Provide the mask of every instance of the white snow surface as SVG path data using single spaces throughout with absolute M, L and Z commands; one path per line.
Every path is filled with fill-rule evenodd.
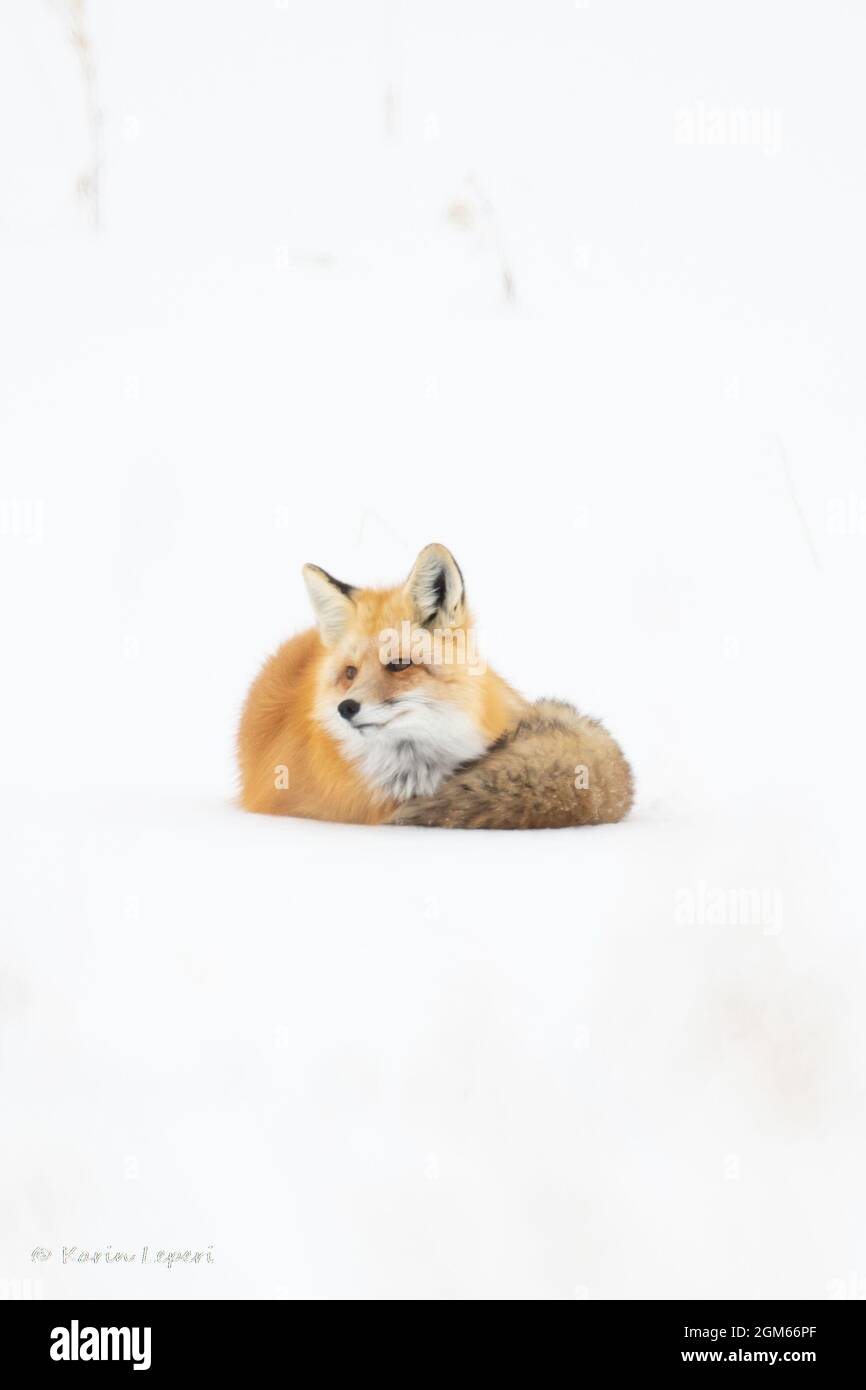
M 526 3 L 96 3 L 85 6 L 102 121 L 98 232 L 74 184 L 90 158 L 85 93 L 63 6 L 9 0 L 0 19 L 0 118 L 6 133 L 0 201 L 0 580 L 2 587 L 0 1074 L 0 1291 L 9 1297 L 502 1298 L 838 1297 L 866 1295 L 863 869 L 866 209 L 862 171 L 864 14 L 846 4 Z M 311 560 L 353 584 L 395 583 L 434 539 L 458 556 L 490 662 L 529 696 L 558 695 L 605 719 L 633 762 L 639 794 L 633 816 L 615 828 L 512 834 L 353 827 L 243 815 L 234 804 L 233 736 L 245 690 L 267 652 L 310 621 L 299 567 Z M 138 1252 L 211 1248 L 212 1264 L 63 1263 L 63 1248 Z

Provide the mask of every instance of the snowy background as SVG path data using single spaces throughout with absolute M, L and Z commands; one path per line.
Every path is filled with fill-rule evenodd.
M 604 1298 L 866 1296 L 863 808 L 866 499 L 863 12 L 839 0 L 816 7 L 746 2 L 335 3 L 6 0 L 0 19 L 0 460 L 2 953 L 0 957 L 0 1293 L 21 1296 Z M 489 660 L 529 696 L 560 695 L 605 718 L 635 765 L 639 803 L 622 827 L 515 835 L 358 828 L 243 816 L 234 806 L 233 736 L 244 692 L 265 654 L 309 621 L 299 567 L 310 560 L 353 583 L 397 582 L 430 540 L 451 546 L 463 569 Z M 62 1248 L 136 1250 L 213 1248 L 212 1266 L 62 1265 Z

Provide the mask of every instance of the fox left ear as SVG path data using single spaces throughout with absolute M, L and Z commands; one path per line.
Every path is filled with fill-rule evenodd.
M 440 544 L 432 543 L 421 550 L 404 588 L 412 599 L 416 612 L 417 621 L 423 626 L 453 626 L 464 616 L 465 602 L 465 586 L 460 568 L 450 551 Z
M 314 611 L 322 641 L 326 647 L 334 646 L 340 639 L 352 619 L 355 609 L 353 596 L 355 591 L 353 587 L 338 580 L 316 565 L 308 564 L 303 567 L 303 577 Z

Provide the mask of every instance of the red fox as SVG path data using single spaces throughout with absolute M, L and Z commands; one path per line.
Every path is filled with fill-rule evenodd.
M 251 811 L 370 825 L 403 819 L 407 823 L 524 826 L 621 819 L 631 802 L 631 777 L 620 750 L 600 726 L 564 706 L 533 706 L 478 659 L 461 569 L 446 547 L 432 543 L 421 551 L 405 584 L 389 589 L 359 589 L 338 580 L 314 564 L 302 570 L 318 626 L 289 640 L 267 661 L 250 690 L 241 721 L 238 743 L 242 806 Z M 571 772 L 562 788 L 562 756 L 567 764 L 584 758 L 591 773 L 602 773 L 578 811 Z M 570 743 L 558 746 L 557 768 L 550 765 L 550 735 L 561 731 L 566 712 L 576 723 L 567 725 Z M 465 814 L 441 803 L 443 790 L 449 788 L 473 810 Z M 538 799 L 548 785 L 562 810 L 548 814 Z M 451 777 L 467 767 L 481 769 L 472 782 Z M 533 759 L 548 759 L 533 786 Z M 425 818 L 424 807 L 436 805 L 438 818 Z M 525 729 L 529 738 L 521 746 L 514 736 Z M 501 807 L 484 805 L 488 791 Z

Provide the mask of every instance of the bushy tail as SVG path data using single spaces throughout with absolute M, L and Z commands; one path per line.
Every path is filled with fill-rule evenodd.
M 540 700 L 480 758 L 455 772 L 433 795 L 401 804 L 390 820 L 393 824 L 467 828 L 500 829 L 551 828 L 617 822 L 625 817 L 633 802 L 632 772 L 618 745 L 599 722 L 582 715 L 564 701 Z

